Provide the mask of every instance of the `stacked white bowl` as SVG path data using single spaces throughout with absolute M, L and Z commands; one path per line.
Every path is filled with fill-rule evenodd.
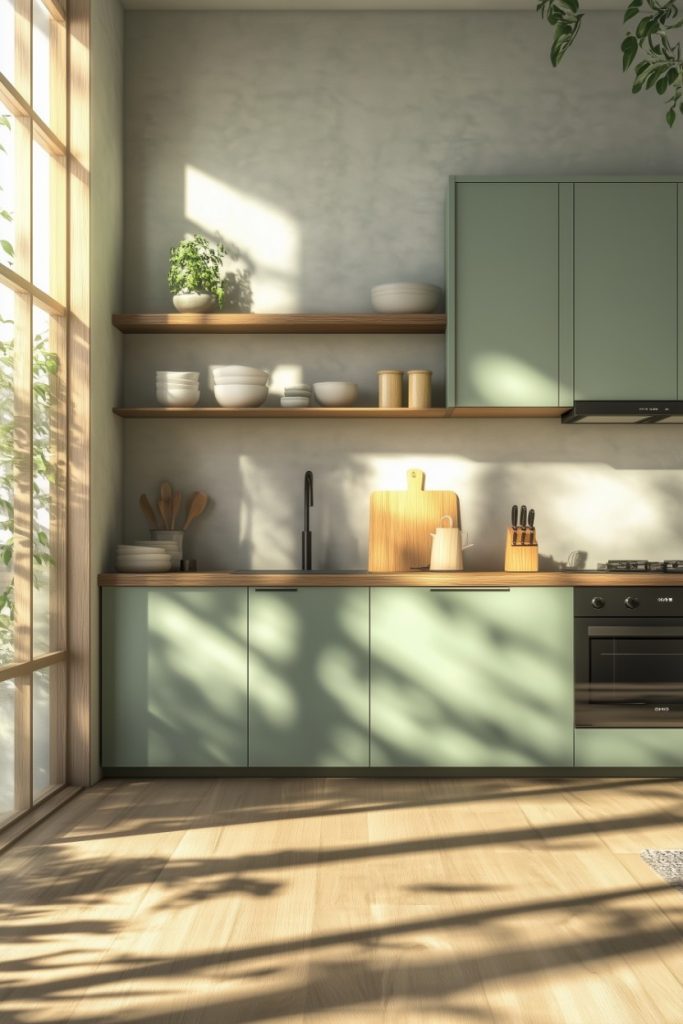
M 192 371 L 172 371 L 156 370 L 156 395 L 158 403 L 163 406 L 176 407 L 191 407 L 196 405 L 199 399 L 199 373 Z
M 280 400 L 281 406 L 287 408 L 305 407 L 310 405 L 312 390 L 312 386 L 304 383 L 299 385 L 285 386 L 283 395 Z
M 428 313 L 433 311 L 441 301 L 442 289 L 429 283 L 413 282 L 397 282 L 378 285 L 371 289 L 371 300 L 374 310 L 381 313 Z
M 121 544 L 117 546 L 116 559 L 116 568 L 119 572 L 130 573 L 157 573 L 171 571 L 171 557 L 167 550 L 160 548 L 152 542 L 137 542 L 131 545 Z
M 229 365 L 221 366 L 215 365 L 209 367 L 209 383 L 212 388 L 218 404 L 223 407 L 244 408 L 261 406 L 268 396 L 268 371 L 252 367 L 240 365 Z

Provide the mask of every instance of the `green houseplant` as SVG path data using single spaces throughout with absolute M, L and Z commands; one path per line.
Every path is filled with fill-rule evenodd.
M 222 309 L 224 295 L 222 265 L 226 251 L 222 243 L 214 245 L 202 235 L 195 234 L 191 239 L 182 241 L 171 248 L 170 253 L 168 281 L 174 305 L 180 312 L 205 312 L 211 310 L 217 304 Z
M 635 18 L 633 30 L 627 30 L 621 45 L 623 71 L 627 71 L 638 57 L 634 70 L 633 93 L 652 89 L 663 98 L 667 108 L 665 118 L 669 127 L 673 126 L 678 113 L 683 113 L 683 58 L 680 41 L 671 38 L 671 33 L 680 30 L 683 25 L 683 19 L 679 18 L 678 0 L 628 0 L 623 20 L 625 24 Z M 555 30 L 550 56 L 552 66 L 557 66 L 577 36 L 584 16 L 579 7 L 579 0 L 538 0 L 537 9 Z

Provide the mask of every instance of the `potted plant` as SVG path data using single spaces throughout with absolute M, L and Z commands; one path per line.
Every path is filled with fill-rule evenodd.
M 222 284 L 222 264 L 226 251 L 221 243 L 213 245 L 202 235 L 194 235 L 191 239 L 182 241 L 171 248 L 170 253 L 168 281 L 175 308 L 181 312 L 207 312 L 217 307 L 222 308 L 224 292 Z

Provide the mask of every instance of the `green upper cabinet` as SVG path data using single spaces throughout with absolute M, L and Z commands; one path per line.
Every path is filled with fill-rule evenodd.
M 418 588 L 378 588 L 371 591 L 371 766 L 437 766 L 484 767 L 571 766 L 573 762 L 573 612 L 571 588 L 528 588 L 501 591 L 433 590 Z
M 158 588 L 116 587 L 102 590 L 102 762 L 105 768 L 130 767 L 134 768 L 169 767 L 178 768 L 247 766 L 247 588 Z
M 558 182 L 530 181 L 507 182 L 451 179 L 449 192 L 447 297 L 448 301 L 447 374 L 447 405 L 452 406 L 559 406 L 560 402 L 560 328 L 557 309 L 560 302 L 560 273 L 565 263 L 560 247 L 560 223 L 566 204 Z
M 249 766 L 296 767 L 367 767 L 369 762 L 369 592 L 367 588 L 253 588 L 249 595 Z
M 574 184 L 574 306 L 575 398 L 580 400 L 669 399 L 677 398 L 678 348 L 677 184 L 673 182 L 595 181 Z

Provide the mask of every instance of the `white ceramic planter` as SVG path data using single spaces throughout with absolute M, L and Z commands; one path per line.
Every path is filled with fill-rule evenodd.
M 180 293 L 172 297 L 173 303 L 176 310 L 182 313 L 200 313 L 213 311 L 216 307 L 216 300 L 214 296 L 207 292 L 191 292 L 187 293 Z

